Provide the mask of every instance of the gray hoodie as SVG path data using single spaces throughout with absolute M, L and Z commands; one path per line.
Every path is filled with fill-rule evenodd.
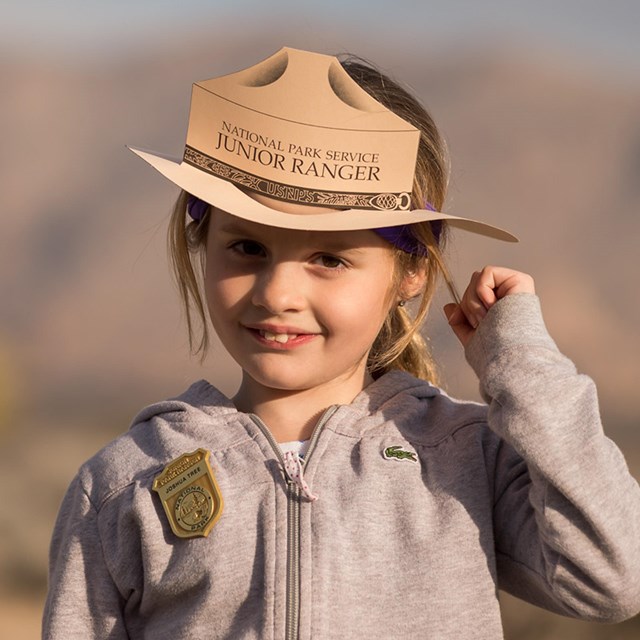
M 361 392 L 350 405 L 329 408 L 314 433 L 304 467 L 304 477 L 318 500 L 309 501 L 283 472 L 283 455 L 260 420 L 237 411 L 231 401 L 203 380 L 178 398 L 147 407 L 129 430 L 86 463 L 74 479 L 62 505 L 51 545 L 50 586 L 44 617 L 43 637 L 65 639 L 257 638 L 316 639 L 360 638 L 499 639 L 502 633 L 497 592 L 499 588 L 553 611 L 592 620 L 619 621 L 640 610 L 640 491 L 616 446 L 602 433 L 594 384 L 561 355 L 544 328 L 536 296 L 522 294 L 505 298 L 492 308 L 467 349 L 467 358 L 478 375 L 487 405 L 455 401 L 438 389 L 405 373 L 388 373 Z M 223 514 L 208 536 L 182 540 L 173 533 L 152 482 L 171 460 L 201 447 L 211 452 L 211 464 L 225 502 Z

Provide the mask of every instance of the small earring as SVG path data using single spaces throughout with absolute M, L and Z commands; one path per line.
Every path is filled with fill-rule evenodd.
M 405 302 L 405 300 L 401 300 L 399 301 L 397 306 L 400 307 L 404 307 L 405 305 L 406 300 Z

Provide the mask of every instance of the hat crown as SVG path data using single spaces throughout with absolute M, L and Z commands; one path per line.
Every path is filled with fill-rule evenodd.
M 285 120 L 338 129 L 402 130 L 417 131 L 414 127 L 385 107 L 371 96 L 352 79 L 335 57 L 285 47 L 265 60 L 249 68 L 220 77 L 195 83 L 200 87 L 230 101 L 252 110 Z

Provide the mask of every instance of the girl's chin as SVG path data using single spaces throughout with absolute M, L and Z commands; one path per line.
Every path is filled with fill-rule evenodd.
M 263 368 L 245 367 L 241 387 L 245 392 L 272 393 L 276 396 L 282 396 L 290 394 L 321 392 L 327 389 L 339 389 L 346 392 L 348 387 L 355 395 L 372 381 L 371 377 L 363 366 L 350 368 L 327 377 L 317 377 L 316 370 L 310 371 L 308 366 L 302 367 L 292 367 L 285 371 L 280 365 L 276 371 L 271 371 Z

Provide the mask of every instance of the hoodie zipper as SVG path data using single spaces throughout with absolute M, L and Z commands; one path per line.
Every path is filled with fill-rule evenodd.
M 300 488 L 285 474 L 285 480 L 287 488 L 287 555 L 286 600 L 286 619 L 285 640 L 299 640 L 300 586 L 300 511 L 301 507 Z M 313 430 L 305 458 L 305 464 L 308 463 L 323 427 L 337 409 L 339 405 L 334 405 L 325 410 Z M 282 451 L 265 423 L 256 414 L 250 414 L 251 419 L 258 426 L 269 442 L 278 459 L 284 471 L 284 458 Z

